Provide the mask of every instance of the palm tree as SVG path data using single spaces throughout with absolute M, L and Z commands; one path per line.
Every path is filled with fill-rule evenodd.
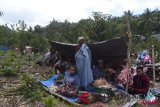
M 160 33 L 160 10 L 156 9 L 154 10 L 153 10 L 152 14 L 153 12 L 154 21 L 155 19 L 154 24 L 154 34 L 156 34 Z
M 144 12 L 140 17 L 139 22 L 139 26 L 141 30 L 143 33 L 144 34 L 147 36 L 151 35 L 152 34 L 152 30 L 154 25 L 153 21 L 154 23 L 153 13 L 151 12 L 152 11 L 147 8 Z

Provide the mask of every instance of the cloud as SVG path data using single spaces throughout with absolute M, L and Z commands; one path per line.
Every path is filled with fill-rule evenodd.
M 107 14 L 111 14 L 114 16 L 118 16 L 122 15 L 124 11 L 129 10 L 133 11 L 135 15 L 136 14 L 139 14 L 143 12 L 146 8 L 154 9 L 156 8 L 160 8 L 160 5 L 159 0 L 0 0 L 0 10 L 2 10 L 4 14 L 0 19 L 0 24 L 9 23 L 17 23 L 19 19 L 20 20 L 24 20 L 29 26 L 34 26 L 38 24 L 44 26 L 54 19 L 58 19 L 62 21 L 66 19 L 67 19 L 72 22 L 76 22 L 83 18 L 87 18 L 91 15 L 93 11 L 100 11 Z

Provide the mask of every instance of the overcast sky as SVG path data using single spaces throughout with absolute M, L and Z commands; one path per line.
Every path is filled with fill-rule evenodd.
M 111 14 L 114 16 L 121 16 L 125 10 L 130 10 L 135 14 L 139 14 L 143 12 L 146 8 L 148 8 L 152 10 L 157 9 L 155 8 L 160 9 L 160 0 L 0 0 L 0 9 L 4 14 L 4 15 L 0 17 L 0 25 L 7 23 L 14 24 L 15 24 L 20 20 L 24 20 L 25 22 L 28 26 L 34 26 L 38 24 L 39 25 L 44 26 L 48 24 L 49 24 L 49 22 L 53 20 L 53 18 L 57 20 L 63 21 L 66 19 L 70 21 L 71 22 L 77 22 L 81 19 L 83 19 L 87 18 L 91 16 L 92 12 L 96 12 L 98 11 L 102 12 L 106 14 Z

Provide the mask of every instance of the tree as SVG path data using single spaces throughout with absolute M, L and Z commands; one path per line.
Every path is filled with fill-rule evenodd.
M 35 27 L 34 25 L 34 31 L 38 33 L 42 33 L 43 31 L 42 27 L 40 25 L 36 25 Z
M 152 32 L 154 24 L 153 22 L 154 22 L 153 14 L 152 13 L 150 9 L 149 11 L 148 7 L 140 17 L 139 22 L 139 28 L 142 32 L 142 34 L 145 34 L 148 38 L 152 33 Z
M 15 37 L 18 41 L 18 47 L 20 50 L 22 55 L 23 53 L 24 55 L 23 51 L 26 45 L 30 45 L 30 41 L 32 37 L 32 34 L 31 33 L 27 31 L 27 23 L 26 25 L 24 21 L 19 21 L 17 25 L 16 23 L 16 30 L 15 34 L 16 32 Z
M 92 16 L 94 21 L 93 29 L 94 33 L 92 39 L 96 40 L 97 41 L 102 41 L 108 39 L 112 38 L 110 37 L 111 35 L 110 36 L 111 33 L 110 24 L 112 16 L 109 14 L 104 14 L 101 12 L 93 12 Z
M 154 23 L 153 21 L 154 25 L 153 27 L 154 27 L 152 32 L 155 34 L 159 34 L 160 32 L 160 10 L 156 9 L 152 11 L 152 12 L 154 19 Z

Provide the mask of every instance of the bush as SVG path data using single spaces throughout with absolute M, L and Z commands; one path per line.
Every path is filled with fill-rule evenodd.
M 16 54 L 15 55 L 13 51 L 9 51 L 7 52 L 0 52 L 1 61 L 0 64 L 0 74 L 3 75 L 16 75 L 19 70 L 21 66 L 20 60 Z
M 18 91 L 18 93 L 23 95 L 26 100 L 27 98 L 30 102 L 41 101 L 42 99 L 42 98 L 47 96 L 47 94 L 42 85 L 41 85 L 37 82 L 35 78 L 33 78 L 33 76 L 27 73 L 20 75 L 20 77 L 22 81 L 22 85 L 18 88 L 15 90 L 17 93 Z
M 52 96 L 50 95 L 46 97 L 43 99 L 43 100 L 45 107 L 57 107 L 59 103 L 59 101 L 58 100 L 54 100 L 56 99 Z

